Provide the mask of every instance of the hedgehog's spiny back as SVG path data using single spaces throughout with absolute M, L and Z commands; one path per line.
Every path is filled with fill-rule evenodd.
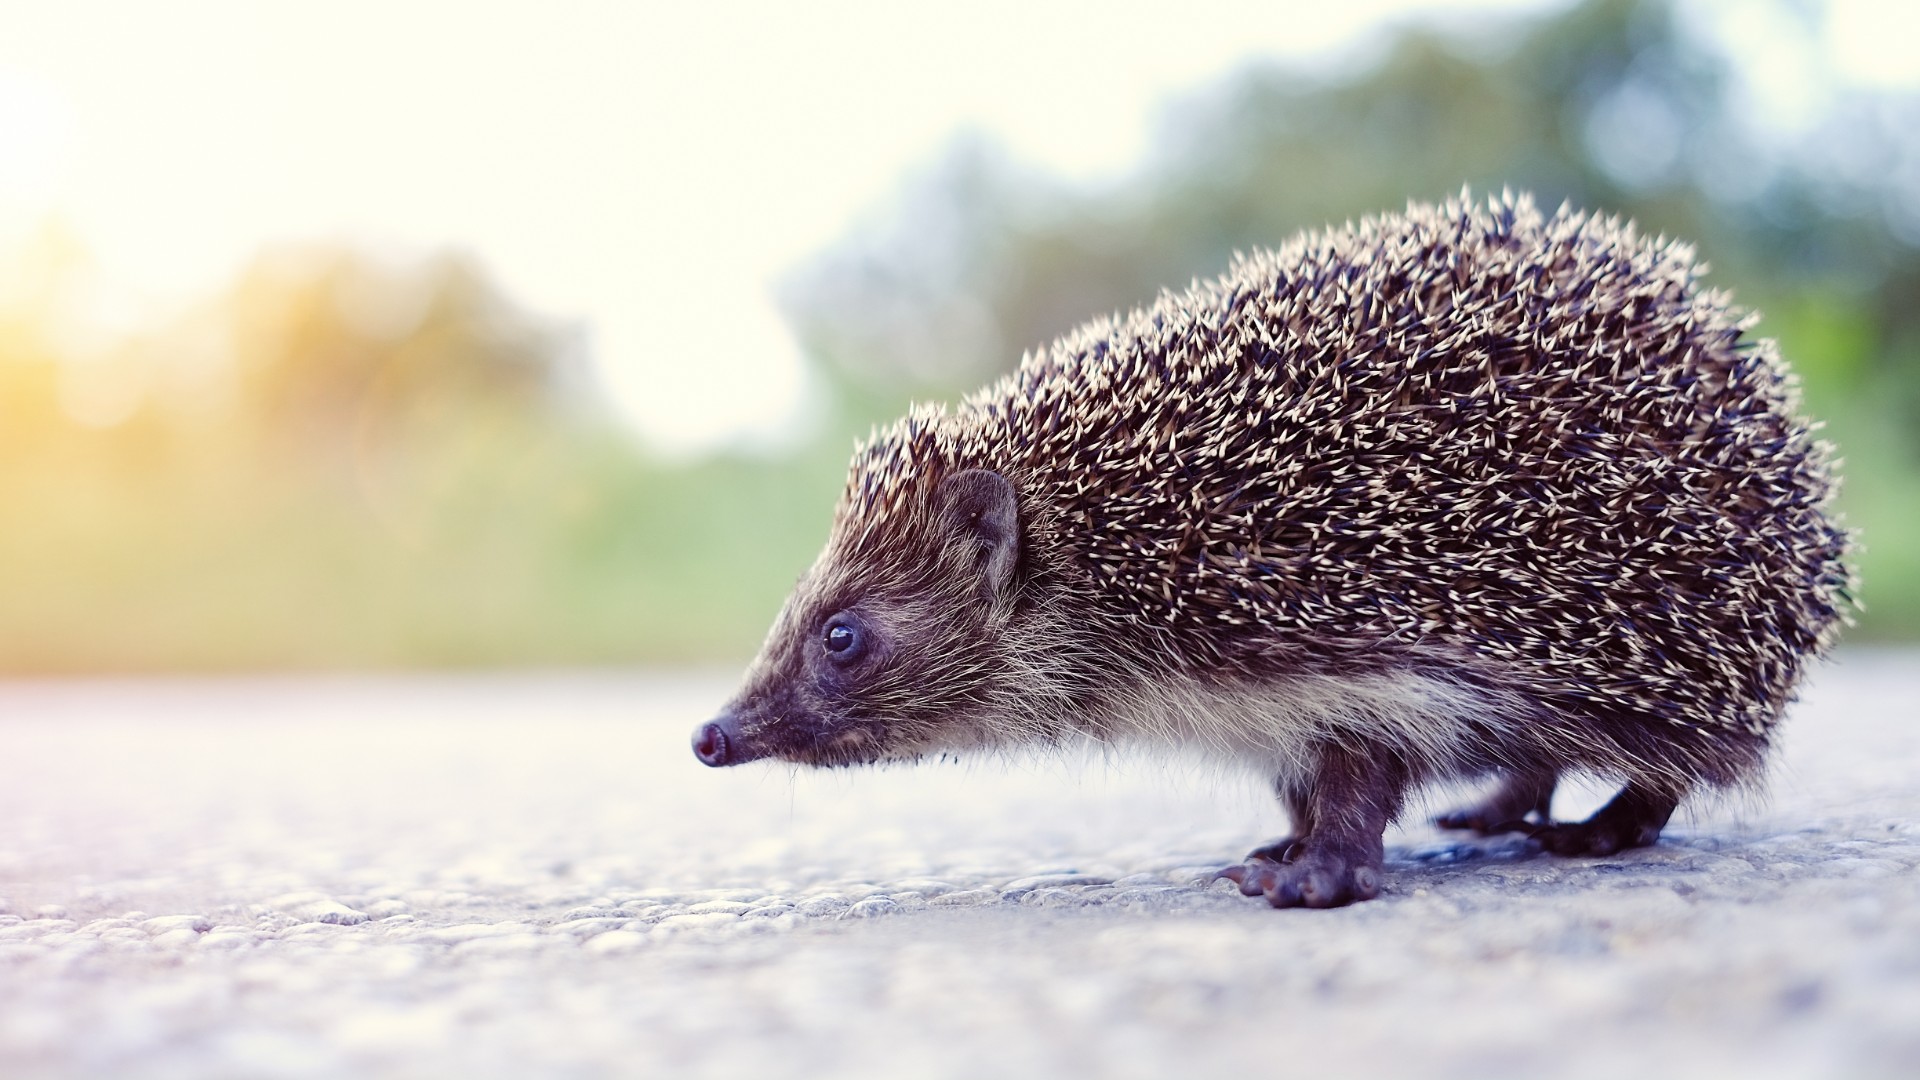
M 1829 642 L 1846 602 L 1845 535 L 1827 516 L 1828 452 L 1793 415 L 1794 390 L 1770 343 L 1742 339 L 1747 324 L 1722 294 L 1695 289 L 1691 249 L 1640 239 L 1628 225 L 1564 212 L 1547 219 L 1523 198 L 1474 207 L 1461 200 L 1304 237 L 1124 318 L 1098 321 L 1060 340 L 956 412 L 918 411 L 860 451 L 841 512 L 843 532 L 882 536 L 935 470 L 993 467 L 1016 484 L 1036 547 L 1063 571 L 1084 576 L 1105 613 L 1196 665 L 1325 664 L 1390 653 L 1469 660 L 1531 682 L 1540 695 L 1567 708 L 1632 713 L 1694 727 L 1762 732 L 1790 696 L 1804 656 Z

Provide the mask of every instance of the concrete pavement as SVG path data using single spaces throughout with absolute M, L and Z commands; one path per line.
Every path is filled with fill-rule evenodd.
M 0 1077 L 810 1076 L 1541 1075 L 1913 1076 L 1920 1066 L 1920 653 L 1855 651 L 1825 671 L 1789 723 L 1770 798 L 1695 808 L 1655 848 L 1605 860 L 1553 860 L 1514 840 L 1465 844 L 1415 823 L 1392 835 L 1383 898 L 1338 912 L 1275 912 L 1207 876 L 1284 826 L 1257 783 L 1175 762 L 1077 759 L 797 774 L 778 766 L 706 771 L 686 751 L 687 732 L 728 693 L 727 677 L 553 675 L 402 679 L 22 683 L 0 689 Z M 1563 816 L 1603 796 L 1592 787 L 1561 799 Z

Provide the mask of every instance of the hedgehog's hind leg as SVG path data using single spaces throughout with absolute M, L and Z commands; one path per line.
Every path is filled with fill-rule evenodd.
M 1434 819 L 1434 824 L 1443 829 L 1472 831 L 1481 836 L 1528 831 L 1551 824 L 1550 806 L 1558 775 L 1551 770 L 1537 771 L 1507 771 L 1502 773 L 1499 785 L 1487 798 L 1478 803 L 1441 814 Z
M 1636 781 L 1629 781 L 1615 797 L 1586 821 L 1544 825 L 1530 831 L 1546 850 L 1555 854 L 1605 856 L 1628 848 L 1650 846 L 1656 841 L 1683 796 Z
M 1407 783 L 1405 770 L 1387 754 L 1368 753 L 1351 747 L 1329 746 L 1323 750 L 1318 768 L 1303 788 L 1283 790 L 1296 834 L 1253 851 L 1242 864 L 1222 870 L 1218 876 L 1234 881 L 1245 896 L 1263 895 L 1274 907 L 1328 908 L 1373 898 L 1379 892 L 1384 859 L 1383 833 L 1401 807 Z

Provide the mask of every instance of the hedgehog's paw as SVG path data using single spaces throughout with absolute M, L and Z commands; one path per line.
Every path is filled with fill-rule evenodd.
M 1627 849 L 1654 845 L 1660 834 L 1662 826 L 1596 819 L 1582 822 L 1558 823 L 1533 828 L 1529 831 L 1547 852 L 1562 856 L 1608 856 Z
M 1679 801 L 1678 795 L 1648 789 L 1637 783 L 1629 783 L 1618 795 L 1586 821 L 1573 823 L 1550 823 L 1528 830 L 1547 852 L 1567 856 L 1607 856 L 1626 849 L 1654 845 Z
M 1434 824 L 1442 829 L 1471 831 L 1481 836 L 1518 832 L 1530 832 L 1550 824 L 1549 809 L 1556 778 L 1552 775 L 1508 774 L 1495 791 L 1480 803 L 1441 814 L 1434 819 Z
M 1244 863 L 1220 871 L 1216 877 L 1234 881 L 1244 896 L 1262 895 L 1276 908 L 1296 907 L 1329 908 L 1374 898 L 1380 892 L 1381 868 L 1375 864 L 1345 857 L 1334 851 L 1305 851 L 1298 842 L 1289 840 L 1263 848 L 1249 855 Z M 1290 857 L 1291 861 L 1280 861 L 1267 854 L 1277 851 Z
M 1227 867 L 1217 872 L 1212 880 L 1230 880 L 1240 887 L 1243 895 L 1253 896 L 1262 894 L 1263 888 L 1260 883 L 1270 874 L 1270 868 L 1282 865 L 1289 861 L 1299 849 L 1298 839 L 1289 835 L 1249 852 L 1241 864 Z

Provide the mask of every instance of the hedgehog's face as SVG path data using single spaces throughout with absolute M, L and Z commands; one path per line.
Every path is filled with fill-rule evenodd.
M 822 767 L 915 757 L 934 751 L 968 748 L 985 742 L 983 715 L 995 695 L 999 631 L 1014 606 L 1020 535 L 1014 491 L 997 473 L 970 469 L 947 477 L 885 543 L 867 545 L 856 554 L 844 528 L 789 599 L 748 675 L 745 686 L 719 718 L 696 731 L 693 748 L 703 762 L 717 767 L 768 757 Z

